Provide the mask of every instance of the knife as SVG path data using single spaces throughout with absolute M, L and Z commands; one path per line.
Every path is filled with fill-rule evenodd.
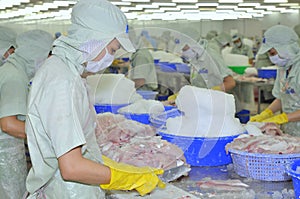
M 172 168 L 164 171 L 164 172 L 159 178 L 164 182 L 171 182 L 175 180 L 176 180 L 182 176 L 186 176 L 191 169 L 189 165 L 183 164 L 183 165 Z

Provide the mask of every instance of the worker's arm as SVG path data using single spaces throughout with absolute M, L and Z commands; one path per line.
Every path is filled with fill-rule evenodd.
M 17 119 L 17 116 L 8 116 L 0 119 L 0 127 L 2 131 L 8 134 L 17 138 L 26 138 L 25 129 L 25 122 Z
M 281 100 L 280 99 L 276 99 L 268 106 L 268 110 L 269 109 L 274 113 L 278 112 L 276 111 L 281 111 L 282 105 L 281 104 Z
M 103 165 L 90 160 L 83 157 L 81 151 L 81 147 L 78 147 L 71 150 L 60 157 L 58 159 L 59 166 L 61 174 L 64 180 L 71 181 L 81 182 L 81 183 L 97 185 L 102 184 L 108 184 L 110 181 L 111 175 L 109 167 Z
M 227 76 L 223 79 L 223 83 L 224 89 L 225 92 L 232 89 L 236 86 L 236 83 L 234 79 L 230 74 L 229 76 Z
M 145 85 L 145 79 L 144 78 L 140 78 L 138 79 L 133 79 L 133 80 L 135 83 L 135 88 L 139 88 Z

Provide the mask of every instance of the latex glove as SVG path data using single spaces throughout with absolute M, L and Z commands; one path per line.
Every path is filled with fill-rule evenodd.
M 267 108 L 268 109 L 266 109 L 262 112 L 261 113 L 254 116 L 250 117 L 250 122 L 262 122 L 264 120 L 273 116 L 273 114 L 272 110 L 271 110 Z
M 178 93 L 176 93 L 174 94 L 170 96 L 169 96 L 167 100 L 170 101 L 175 101 L 178 95 Z
M 223 91 L 222 87 L 220 86 L 214 86 L 211 88 L 212 90 Z
M 286 113 L 282 113 L 282 114 L 277 115 L 267 119 L 266 119 L 261 122 L 267 122 L 265 123 L 269 122 L 277 124 L 283 124 L 288 122 L 288 117 Z
M 111 180 L 109 184 L 102 184 L 99 186 L 103 189 L 112 190 L 136 190 L 142 196 L 154 190 L 157 186 L 161 188 L 165 188 L 165 184 L 158 178 L 157 174 L 163 174 L 164 170 L 155 168 L 147 167 L 137 167 L 122 163 L 119 163 L 112 160 L 105 156 L 102 156 L 103 161 L 106 166 L 110 167 L 111 173 Z

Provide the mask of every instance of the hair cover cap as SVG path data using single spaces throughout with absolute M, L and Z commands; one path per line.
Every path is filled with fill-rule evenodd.
M 15 42 L 17 35 L 12 29 L 6 27 L 0 26 L 0 49 L 5 49 L 5 51 L 7 50 L 12 46 L 16 48 L 16 40 Z

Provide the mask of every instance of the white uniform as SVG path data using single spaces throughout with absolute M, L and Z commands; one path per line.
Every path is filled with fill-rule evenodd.
M 79 198 L 84 196 L 85 198 L 94 199 L 104 198 L 104 194 L 99 186 L 87 185 L 75 182 L 67 182 L 62 179 L 58 165 L 58 158 L 77 146 L 83 145 L 82 150 L 83 156 L 89 159 L 100 162 L 101 160 L 101 154 L 98 146 L 96 142 L 94 126 L 95 128 L 94 109 L 89 104 L 88 94 L 84 81 L 80 76 L 83 68 L 80 64 L 78 67 L 68 65 L 55 55 L 49 58 L 35 77 L 32 84 L 30 96 L 26 130 L 28 135 L 28 141 L 32 162 L 32 168 L 29 173 L 27 180 L 27 189 L 31 194 L 30 198 L 34 198 L 38 195 L 46 194 L 46 198 Z

